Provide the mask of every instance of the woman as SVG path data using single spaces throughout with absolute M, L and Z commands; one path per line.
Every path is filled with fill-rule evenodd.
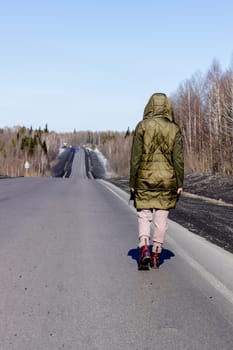
M 131 192 L 134 196 L 134 203 L 137 210 L 138 220 L 138 228 L 140 255 L 139 264 L 139 269 L 148 268 L 149 262 L 152 268 L 159 267 L 159 258 L 167 229 L 169 209 L 175 208 L 178 197 L 182 191 L 184 172 L 183 149 L 182 137 L 180 129 L 174 121 L 172 106 L 166 95 L 162 93 L 156 93 L 151 96 L 145 108 L 143 118 L 137 125 L 134 134 L 131 154 L 130 173 L 130 188 Z M 152 220 L 154 224 L 152 254 L 150 255 L 149 247 L 150 235 L 150 227 Z M 155 214 L 153 219 L 153 211 L 155 208 Z

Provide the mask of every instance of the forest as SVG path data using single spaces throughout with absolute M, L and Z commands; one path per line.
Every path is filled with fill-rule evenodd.
M 175 121 L 181 128 L 183 136 L 185 157 L 185 173 L 192 173 L 233 175 L 233 67 L 222 72 L 219 62 L 215 59 L 206 74 L 197 73 L 179 85 L 178 89 L 170 97 L 174 110 Z M 73 146 L 83 145 L 92 148 L 98 148 L 108 160 L 108 170 L 112 176 L 129 176 L 130 157 L 133 134 L 134 130 L 116 131 L 83 131 L 75 130 L 69 133 L 57 133 L 49 131 L 47 124 L 44 129 L 34 130 L 21 126 L 10 128 L 0 128 L 0 176 L 49 176 L 51 167 L 57 156 L 63 142 Z M 25 162 L 30 163 L 30 170 L 25 169 Z M 137 118 L 140 121 L 142 115 Z
M 49 132 L 47 124 L 44 129 L 33 130 L 32 128 L 29 129 L 23 126 L 20 126 L 12 128 L 0 128 L 0 176 L 14 177 L 21 176 L 50 176 L 50 170 L 54 160 L 57 156 L 60 145 L 60 136 L 53 132 Z M 25 166 L 26 162 L 29 166 L 29 169 Z

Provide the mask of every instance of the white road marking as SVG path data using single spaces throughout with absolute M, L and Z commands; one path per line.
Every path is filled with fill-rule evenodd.
M 212 274 L 205 269 L 205 268 L 189 255 L 179 246 L 177 244 L 173 238 L 171 238 L 168 234 L 167 239 L 167 241 L 171 244 L 179 255 L 194 269 L 213 287 L 220 293 L 231 303 L 233 304 L 233 292 L 228 288 L 221 282 Z

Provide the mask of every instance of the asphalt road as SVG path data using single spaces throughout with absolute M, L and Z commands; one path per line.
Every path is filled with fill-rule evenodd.
M 233 350 L 233 256 L 224 250 L 191 233 L 176 223 L 170 222 L 168 234 L 162 257 L 162 264 L 159 270 L 147 271 L 137 271 L 137 225 L 135 211 L 128 203 L 128 195 L 113 185 L 100 180 L 88 179 L 84 170 L 84 152 L 81 150 L 76 153 L 70 178 L 36 178 L 2 179 L 0 183 L 0 218 L 1 222 L 0 245 L 0 350 L 7 350 L 109 350 L 150 350 L 211 350 L 216 349 Z

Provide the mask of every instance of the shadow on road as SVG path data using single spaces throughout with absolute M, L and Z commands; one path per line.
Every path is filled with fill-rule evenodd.
M 160 265 L 162 265 L 166 259 L 167 261 L 176 255 L 171 251 L 167 249 L 163 249 L 160 255 Z M 139 248 L 137 247 L 138 248 L 130 249 L 128 252 L 128 256 L 129 256 L 134 260 L 137 262 L 137 266 L 139 262 Z M 151 246 L 150 248 L 152 248 Z

